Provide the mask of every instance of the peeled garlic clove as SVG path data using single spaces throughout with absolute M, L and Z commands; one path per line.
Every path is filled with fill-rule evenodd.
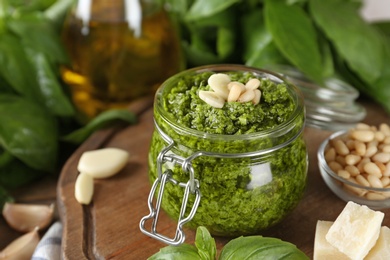
M 53 219 L 54 209 L 54 204 L 48 205 L 39 205 L 25 204 L 9 203 L 5 203 L 2 213 L 7 223 L 13 228 L 21 232 L 28 232 L 34 230 L 37 226 L 37 228 L 42 229 L 46 227 L 50 224 Z
M 40 240 L 38 232 L 38 228 L 37 228 L 17 238 L 13 241 L 6 247 L 0 252 L 0 260 L 5 260 L 5 259 L 9 260 L 13 259 L 22 260 L 26 259 L 27 260 L 31 259 L 32 256 Z
M 255 78 L 253 78 L 249 80 L 245 85 L 246 90 L 254 90 L 259 88 L 257 87 L 259 87 L 261 83 L 259 79 Z
M 128 161 L 129 155 L 127 151 L 117 148 L 104 148 L 101 149 L 84 152 L 81 157 L 78 164 L 78 171 L 89 174 L 94 178 L 106 178 L 111 176 L 117 173 L 125 166 Z
M 255 89 L 254 92 L 255 96 L 252 101 L 253 104 L 255 105 L 259 104 L 261 97 L 261 91 L 259 89 Z
M 83 204 L 87 205 L 91 202 L 93 194 L 94 189 L 93 178 L 91 175 L 84 173 L 80 173 L 77 178 L 75 184 L 75 197 L 77 201 L 81 204 Z

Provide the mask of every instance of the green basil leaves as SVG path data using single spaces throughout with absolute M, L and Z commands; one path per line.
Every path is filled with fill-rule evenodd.
M 281 260 L 285 259 L 304 260 L 308 260 L 308 257 L 294 245 L 276 238 L 257 236 L 250 236 L 246 237 L 239 237 L 228 242 L 223 248 L 218 259 L 223 260 L 250 259 L 268 259 Z M 204 227 L 198 227 L 196 233 L 195 246 L 184 244 L 177 246 L 169 246 L 162 248 L 159 252 L 147 259 L 149 260 L 165 259 L 212 260 L 217 259 L 215 240 L 211 236 L 207 229 Z

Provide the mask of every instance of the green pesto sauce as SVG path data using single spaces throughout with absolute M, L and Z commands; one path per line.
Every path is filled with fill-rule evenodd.
M 206 156 L 200 156 L 192 161 L 196 179 L 200 181 L 200 190 L 202 195 L 199 207 L 193 220 L 185 225 L 194 228 L 201 225 L 206 227 L 212 235 L 234 236 L 258 233 L 280 222 L 297 205 L 305 190 L 307 174 L 307 155 L 305 143 L 301 134 L 288 145 L 265 155 L 247 158 L 218 158 Z M 236 102 L 226 103 L 222 109 L 214 108 L 207 104 L 198 97 L 197 92 L 202 89 L 208 91 L 207 80 L 211 73 L 204 73 L 200 75 L 186 77 L 164 94 L 163 99 L 163 107 L 173 122 L 189 128 L 209 133 L 234 135 L 251 133 L 273 128 L 289 119 L 295 108 L 294 102 L 288 91 L 286 84 L 275 84 L 270 81 L 260 79 L 262 83 L 260 88 L 262 92 L 260 104 L 255 106 L 251 103 L 240 103 Z M 165 133 L 178 142 L 170 151 L 185 158 L 199 149 L 213 151 L 220 146 L 225 148 L 220 150 L 226 151 L 224 143 L 210 142 L 175 132 L 161 117 L 155 109 L 155 120 Z M 165 188 L 162 206 L 168 215 L 176 219 L 179 215 L 183 193 L 183 188 L 168 182 Z M 157 167 L 156 158 L 167 144 L 156 130 L 152 138 L 149 156 L 149 176 L 151 183 L 157 178 Z M 180 165 L 165 163 L 162 170 L 170 170 L 175 180 L 186 183 L 189 179 L 189 174 L 183 171 Z M 266 174 L 266 172 L 272 173 L 272 181 L 261 185 L 252 183 L 256 176 Z M 232 81 L 240 81 L 245 83 L 254 75 L 250 74 L 231 73 Z M 234 146 L 234 152 L 247 151 L 248 144 L 244 142 L 236 142 Z M 303 127 L 303 111 L 302 116 L 297 120 L 298 128 Z M 259 140 L 272 146 L 273 140 Z M 190 196 L 188 205 L 192 205 L 194 201 L 194 196 Z
M 291 96 L 288 92 L 285 84 L 276 84 L 268 80 L 259 79 L 262 81 L 260 88 L 262 95 L 260 104 L 255 105 L 251 102 L 242 103 L 238 102 L 226 102 L 223 108 L 215 108 L 209 105 L 199 98 L 198 94 L 200 90 L 212 90 L 207 84 L 207 79 L 213 74 L 209 71 L 195 76 L 189 76 L 181 80 L 166 96 L 164 107 L 169 114 L 178 124 L 194 129 L 208 133 L 217 134 L 246 134 L 260 131 L 272 128 L 286 121 L 290 116 L 295 107 Z M 231 77 L 232 81 L 238 81 L 245 84 L 249 79 L 255 77 L 250 73 L 238 73 L 226 73 Z

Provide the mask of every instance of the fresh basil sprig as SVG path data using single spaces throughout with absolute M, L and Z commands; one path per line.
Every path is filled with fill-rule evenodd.
M 268 259 L 281 260 L 285 259 L 308 260 L 308 257 L 294 245 L 276 238 L 259 236 L 242 236 L 228 242 L 223 248 L 218 259 L 223 260 L 248 259 Z M 215 240 L 211 236 L 207 229 L 207 228 L 201 226 L 197 228 L 195 240 L 195 246 L 187 244 L 183 244 L 176 246 L 168 246 L 163 248 L 158 252 L 147 259 L 149 260 L 165 259 L 202 260 L 213 260 L 217 259 Z

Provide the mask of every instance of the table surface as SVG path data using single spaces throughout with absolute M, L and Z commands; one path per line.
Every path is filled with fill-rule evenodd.
M 145 259 L 166 245 L 142 234 L 138 226 L 140 219 L 148 213 L 147 198 L 150 188 L 147 178 L 147 168 L 146 161 L 153 125 L 151 105 L 151 99 L 134 104 L 130 109 L 139 115 L 139 122 L 133 126 L 111 128 L 95 133 L 72 155 L 64 166 L 59 178 L 48 177 L 12 192 L 17 202 L 30 203 L 48 203 L 57 202 L 56 220 L 61 220 L 64 225 L 62 252 L 65 259 L 99 258 L 110 259 L 119 259 L 128 257 L 128 259 Z M 333 221 L 345 206 L 345 202 L 334 195 L 327 187 L 320 176 L 317 163 L 316 154 L 319 145 L 331 132 L 306 127 L 304 135 L 308 143 L 309 161 L 308 186 L 304 198 L 288 217 L 278 225 L 262 233 L 263 236 L 273 236 L 292 243 L 312 258 L 316 220 L 326 220 Z M 110 146 L 127 149 L 131 154 L 129 163 L 121 173 L 109 179 L 96 181 L 93 203 L 87 206 L 81 206 L 74 200 L 74 181 L 78 174 L 76 167 L 79 158 L 83 151 Z M 367 117 L 363 121 L 371 125 L 377 125 L 382 122 L 390 123 L 390 116 L 384 112 L 382 108 L 375 104 L 366 100 L 358 100 L 367 110 Z M 21 234 L 8 227 L 4 220 L 0 217 L 0 248 L 3 248 Z M 162 232 L 169 232 L 175 228 L 175 222 L 169 219 L 166 215 L 162 214 L 159 227 Z M 187 236 L 186 243 L 193 243 L 195 231 L 186 229 Z M 216 237 L 217 246 L 219 251 L 229 239 Z M 385 214 L 384 225 L 390 226 L 390 209 L 382 210 Z

